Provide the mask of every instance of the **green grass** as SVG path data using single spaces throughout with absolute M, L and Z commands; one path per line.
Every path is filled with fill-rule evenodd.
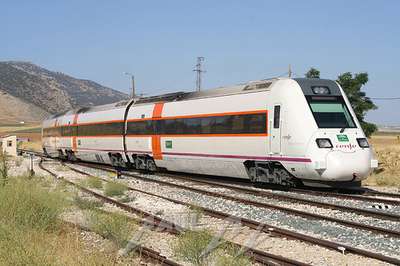
M 12 178 L 5 186 L 0 189 L 0 220 L 14 225 L 18 227 L 34 228 L 35 229 L 46 230 L 57 227 L 58 221 L 58 217 L 66 205 L 66 202 L 60 192 L 55 191 L 51 192 L 41 187 L 41 185 L 38 179 L 29 180 L 25 178 L 19 178 L 21 179 Z
M 134 196 L 130 196 L 126 195 L 120 198 L 120 202 L 125 203 L 132 202 L 136 200 L 136 197 Z
M 133 222 L 127 217 L 123 215 L 112 213 L 102 213 L 94 211 L 91 211 L 88 216 L 89 223 L 90 228 L 95 232 L 106 238 L 111 240 L 116 243 L 120 247 L 125 247 L 130 239 L 133 235 L 137 229 L 137 225 Z
M 112 181 L 106 183 L 104 189 L 104 194 L 109 197 L 112 197 L 119 196 L 123 195 L 128 188 L 124 185 L 120 183 Z
M 34 247 L 31 243 L 27 242 L 29 240 L 31 232 L 27 232 L 8 223 L 0 224 L 0 265 L 50 265 L 53 263 L 45 258 L 45 251 L 43 247 L 38 246 Z
M 189 231 L 185 232 L 179 236 L 173 248 L 176 256 L 184 261 L 198 266 L 203 265 L 210 263 L 210 255 L 213 253 L 207 251 L 207 247 L 211 242 L 213 238 L 212 234 L 208 231 L 205 230 L 201 231 Z
M 4 186 L 0 188 L 0 265 L 48 265 L 52 264 L 45 255 L 47 250 L 42 246 L 36 245 L 32 245 L 29 238 L 37 234 L 42 234 L 53 231 L 59 227 L 59 217 L 63 210 L 67 205 L 60 193 L 56 191 L 51 192 L 41 187 L 40 179 L 30 180 L 23 177 L 21 178 L 10 178 L 9 182 Z
M 46 178 L 41 178 L 35 177 L 31 180 L 25 177 L 12 177 L 5 186 L 0 187 L 0 265 L 18 265 L 22 266 L 29 265 L 37 266 L 48 265 L 114 265 L 116 260 L 105 253 L 106 252 L 91 247 L 90 252 L 86 251 L 88 247 L 84 244 L 79 230 L 63 225 L 60 219 L 60 215 L 69 204 L 64 198 L 68 197 L 65 193 L 59 192 L 58 187 L 50 186 L 48 183 L 44 184 Z M 115 254 L 117 250 L 112 250 L 110 254 Z
M 102 180 L 99 177 L 91 176 L 87 179 L 87 184 L 90 188 L 101 189 L 103 188 L 103 184 Z
M 102 207 L 105 204 L 101 201 L 98 201 L 84 198 L 80 197 L 77 195 L 76 194 L 73 200 L 75 205 L 79 208 L 84 210 L 88 209 L 91 210 Z
M 248 266 L 252 265 L 252 261 L 251 258 L 244 254 L 243 254 L 242 250 L 239 249 L 230 245 L 224 245 L 223 249 L 220 253 L 216 255 L 215 264 L 217 266 Z
M 203 217 L 204 211 L 200 206 L 193 205 L 189 207 L 192 213 L 192 218 L 191 223 L 192 221 L 193 225 L 197 225 L 202 217 Z
M 239 249 L 226 242 L 223 240 L 215 238 L 209 231 L 205 230 L 199 231 L 187 231 L 180 235 L 174 244 L 173 249 L 175 256 L 190 264 L 198 266 L 206 265 L 229 266 L 246 266 L 251 265 L 251 258 L 246 255 Z

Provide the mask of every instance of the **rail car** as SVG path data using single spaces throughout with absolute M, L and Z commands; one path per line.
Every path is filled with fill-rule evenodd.
M 300 184 L 319 186 L 347 186 L 358 185 L 377 164 L 367 140 L 343 90 L 335 81 L 323 79 L 305 79 L 275 78 L 197 92 L 180 92 L 126 101 L 108 105 L 79 109 L 52 116 L 43 122 L 42 136 L 43 150 L 51 157 L 56 157 L 68 160 L 78 160 L 103 163 L 115 166 L 154 171 L 161 169 L 172 171 L 218 176 L 225 176 L 248 179 L 257 183 L 269 183 L 295 187 Z

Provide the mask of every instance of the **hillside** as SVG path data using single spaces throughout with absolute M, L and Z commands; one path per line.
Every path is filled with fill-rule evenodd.
M 51 71 L 28 62 L 6 61 L 8 62 L 0 62 L 0 121 L 39 121 L 49 114 L 56 113 L 79 107 L 99 105 L 115 102 L 125 99 L 129 96 L 127 95 L 89 80 L 78 79 L 59 72 Z

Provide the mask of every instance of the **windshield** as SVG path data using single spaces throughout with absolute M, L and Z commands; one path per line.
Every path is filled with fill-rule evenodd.
M 342 97 L 330 97 L 314 96 L 310 96 L 312 97 L 307 97 L 307 99 L 313 114 L 319 128 L 355 128 L 356 126 L 352 117 Z

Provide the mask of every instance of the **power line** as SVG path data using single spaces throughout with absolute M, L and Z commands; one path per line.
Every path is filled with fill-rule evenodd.
M 369 97 L 370 99 L 377 100 L 400 100 L 400 97 Z

